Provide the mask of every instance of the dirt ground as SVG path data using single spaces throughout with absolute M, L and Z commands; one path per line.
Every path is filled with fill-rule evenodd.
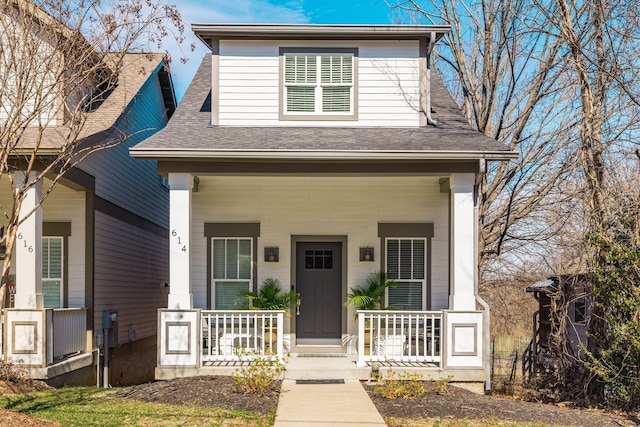
M 364 385 L 367 391 L 383 416 L 398 418 L 440 418 L 499 419 L 512 421 L 570 426 L 593 426 L 604 427 L 640 425 L 639 413 L 626 416 L 617 416 L 600 412 L 565 406 L 528 402 L 520 400 L 480 395 L 458 388 L 449 386 L 447 395 L 441 395 L 431 392 L 415 400 L 401 399 L 387 399 L 376 393 L 371 385 Z M 117 392 L 119 396 L 149 402 L 185 405 L 200 405 L 242 410 L 265 415 L 270 413 L 276 409 L 280 383 L 275 384 L 271 392 L 266 396 L 245 395 L 232 391 L 233 378 L 209 376 L 176 379 L 169 381 L 161 381 L 130 387 Z M 52 422 L 37 420 L 24 415 L 0 409 L 0 427 L 50 427 L 58 425 Z M 0 384 L 0 394 L 13 391 L 4 388 Z M 29 390 L 16 390 L 12 392 L 20 392 Z

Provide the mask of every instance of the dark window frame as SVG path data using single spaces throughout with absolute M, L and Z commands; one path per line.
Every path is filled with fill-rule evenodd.
M 213 269 L 212 260 L 213 253 L 212 249 L 213 239 L 218 238 L 252 238 L 252 277 L 251 290 L 257 293 L 257 274 L 258 252 L 258 239 L 260 236 L 260 223 L 246 222 L 247 223 L 227 222 L 209 222 L 204 224 L 204 235 L 206 239 L 207 289 L 206 288 L 207 298 L 206 306 L 209 310 L 213 309 L 211 306 L 213 287 L 212 278 Z

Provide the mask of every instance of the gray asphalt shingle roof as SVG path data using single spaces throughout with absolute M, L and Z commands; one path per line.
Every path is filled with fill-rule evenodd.
M 378 152 L 389 153 L 440 154 L 451 153 L 451 157 L 459 157 L 465 152 L 469 158 L 485 157 L 490 158 L 508 158 L 514 155 L 505 145 L 485 136 L 471 127 L 438 77 L 432 74 L 432 108 L 435 112 L 432 117 L 439 123 L 435 126 L 409 128 L 367 127 L 263 127 L 210 126 L 211 114 L 206 107 L 206 101 L 211 89 L 211 55 L 206 55 L 175 113 L 165 128 L 131 149 L 132 156 L 165 158 L 212 157 L 224 152 L 226 157 L 233 157 L 233 153 L 252 152 L 272 152 L 275 156 L 279 152 L 293 151 L 297 152 L 348 151 L 352 153 Z
M 165 54 L 157 53 L 129 53 L 124 55 L 122 59 L 123 63 L 118 76 L 118 84 L 101 105 L 97 109 L 86 114 L 86 121 L 81 129 L 77 139 L 87 138 L 110 130 L 138 95 L 142 87 L 165 60 Z M 42 152 L 48 151 L 55 152 L 65 148 L 69 143 L 69 134 L 74 132 L 66 123 L 56 126 L 50 126 L 42 130 L 37 127 L 26 128 L 21 136 L 19 149 L 28 149 L 36 147 Z

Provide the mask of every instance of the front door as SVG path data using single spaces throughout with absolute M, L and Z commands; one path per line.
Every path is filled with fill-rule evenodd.
M 301 339 L 319 343 L 323 341 L 328 342 L 341 339 L 342 308 L 342 242 L 298 242 L 296 249 L 296 283 L 301 303 L 296 325 L 296 335 L 299 343 Z

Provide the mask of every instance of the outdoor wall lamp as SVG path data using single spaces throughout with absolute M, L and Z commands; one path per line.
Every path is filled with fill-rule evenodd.
M 360 261 L 366 261 L 364 262 L 374 261 L 374 248 L 372 247 L 361 247 L 359 248 L 360 254 Z
M 279 247 L 265 247 L 264 250 L 264 261 L 267 262 L 278 262 L 279 260 Z

